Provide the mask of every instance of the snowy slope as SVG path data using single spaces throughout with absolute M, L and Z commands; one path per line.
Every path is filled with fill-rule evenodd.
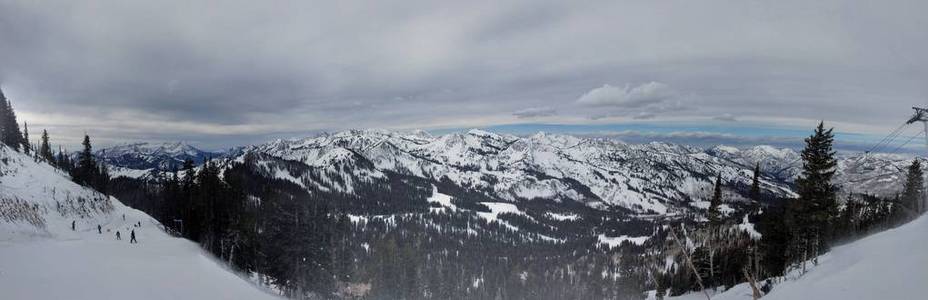
M 765 299 L 915 299 L 925 299 L 924 286 L 928 281 L 928 217 L 922 217 L 904 226 L 875 235 L 845 246 L 839 247 L 822 257 L 821 264 L 797 280 L 784 282 L 776 287 Z
M 0 145 L 0 298 L 5 299 L 274 299 L 275 297 L 251 285 L 202 252 L 196 244 L 166 234 L 150 216 L 125 206 L 114 198 L 109 198 L 75 184 L 62 174 L 46 164 L 36 163 L 30 158 Z M 129 244 L 129 233 L 134 228 L 139 244 Z M 121 231 L 123 241 L 115 240 L 115 231 Z M 102 225 L 103 234 L 97 232 L 97 225 Z M 76 231 L 71 230 L 71 221 L 76 223 Z M 143 225 L 137 229 L 132 226 L 140 221 Z
M 804 275 L 800 277 L 795 274 L 788 275 L 785 281 L 776 285 L 770 293 L 762 298 L 766 300 L 791 299 L 806 299 L 835 300 L 858 299 L 862 300 L 877 299 L 925 299 L 924 285 L 928 282 L 928 226 L 928 216 L 923 216 L 918 219 L 901 227 L 876 234 L 844 246 L 837 247 L 820 258 L 820 264 L 812 268 Z M 752 299 L 750 290 L 745 283 L 712 297 L 719 300 L 733 300 Z M 694 293 L 668 299 L 705 299 L 702 293 Z

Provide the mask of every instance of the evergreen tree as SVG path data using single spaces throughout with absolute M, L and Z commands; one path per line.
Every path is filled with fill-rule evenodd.
M 94 184 L 96 175 L 99 171 L 92 152 L 92 147 L 89 136 L 85 134 L 82 144 L 84 148 L 80 154 L 78 160 L 77 165 L 72 173 L 72 177 L 74 181 L 80 184 L 89 186 Z
M 722 218 L 721 213 L 719 207 L 721 204 L 722 199 L 721 180 L 721 176 L 722 175 L 718 174 L 715 182 L 713 195 L 710 201 L 710 205 L 708 210 L 707 217 L 709 220 L 711 225 L 715 226 L 720 224 Z
M 0 143 L 8 145 L 7 141 L 9 141 L 7 137 L 9 133 L 10 128 L 7 126 L 11 108 L 8 106 L 9 104 L 2 91 L 0 88 Z
M 39 156 L 43 159 L 50 163 L 55 163 L 55 157 L 53 153 L 49 144 L 49 138 L 47 130 L 43 130 L 41 138 L 41 142 L 38 151 Z
M 29 154 L 31 150 L 31 145 L 29 140 L 28 125 L 25 121 L 24 123 L 23 132 L 23 136 L 22 145 L 24 153 Z
M 755 166 L 754 170 L 752 183 L 750 191 L 750 196 L 752 200 L 756 201 L 760 201 L 760 189 L 759 182 L 760 170 L 759 163 L 756 163 Z
M 907 169 L 907 175 L 901 202 L 903 202 L 894 204 L 903 206 L 904 214 L 907 220 L 913 219 L 924 212 L 924 180 L 920 162 L 916 158 Z
M 72 162 L 70 157 L 66 153 L 66 151 L 59 147 L 58 157 L 57 158 L 55 164 L 56 165 L 63 170 L 68 172 L 72 174 L 72 180 L 73 178 L 74 165 Z
M 836 167 L 835 153 L 832 147 L 834 136 L 831 129 L 825 129 L 822 121 L 816 128 L 813 134 L 805 140 L 806 145 L 801 154 L 803 161 L 803 170 L 801 175 L 796 181 L 797 192 L 800 197 L 791 202 L 790 225 L 796 239 L 792 245 L 794 261 L 803 262 L 827 250 L 827 243 L 829 223 L 835 217 L 837 208 L 836 195 L 837 188 L 832 182 Z
M 23 137 L 18 124 L 15 113 L 10 101 L 5 96 L 0 89 L 0 142 L 18 151 L 23 143 Z
M 94 182 L 93 187 L 98 191 L 104 194 L 109 194 L 109 190 L 110 176 L 108 171 L 108 167 L 106 165 L 104 161 L 99 164 L 99 168 L 94 174 Z

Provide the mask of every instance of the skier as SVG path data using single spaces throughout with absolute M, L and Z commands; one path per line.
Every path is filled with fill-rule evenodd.
M 126 220 L 125 215 L 125 214 L 122 215 L 123 221 L 125 221 Z
M 121 240 L 121 238 L 120 231 L 116 231 L 116 240 Z
M 132 230 L 130 234 L 130 243 L 138 243 L 136 239 L 136 236 L 134 230 Z
M 76 221 L 72 221 L 72 231 L 76 231 Z
M 98 224 L 98 234 L 102 234 L 102 229 L 101 225 Z

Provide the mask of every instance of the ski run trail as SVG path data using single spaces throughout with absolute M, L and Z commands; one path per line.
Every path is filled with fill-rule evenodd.
M 278 299 L 274 295 L 257 287 L 233 272 L 201 250 L 197 244 L 165 233 L 153 218 L 140 211 L 127 207 L 117 200 L 75 184 L 59 171 L 44 163 L 36 163 L 32 158 L 0 146 L 0 299 Z M 130 233 L 134 228 L 138 242 L 130 245 Z M 120 231 L 122 239 L 116 241 L 115 232 Z M 101 225 L 102 233 L 98 233 L 97 225 Z M 70 229 L 73 220 L 76 230 Z

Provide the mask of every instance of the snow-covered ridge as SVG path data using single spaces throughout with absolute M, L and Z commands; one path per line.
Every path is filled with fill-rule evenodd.
M 96 150 L 93 154 L 110 165 L 133 170 L 148 170 L 152 169 L 168 171 L 175 167 L 180 167 L 185 160 L 191 160 L 198 164 L 210 157 L 217 156 L 220 154 L 201 150 L 191 145 L 181 142 L 159 143 L 136 142 L 120 144 Z
M 727 188 L 750 186 L 755 164 L 760 166 L 762 189 L 773 195 L 790 196 L 792 183 L 801 172 L 801 160 L 797 151 L 762 145 L 746 148 L 719 146 L 707 149 L 667 143 L 628 144 L 607 138 L 588 138 L 542 132 L 526 137 L 495 133 L 477 129 L 437 136 L 421 131 L 405 132 L 369 129 L 346 131 L 299 139 L 281 140 L 245 147 L 228 155 L 228 160 L 242 161 L 245 155 L 256 154 L 302 164 L 313 171 L 298 172 L 266 162 L 259 164 L 275 177 L 293 181 L 306 188 L 351 193 L 358 184 L 369 183 L 390 173 L 410 175 L 436 181 L 449 180 L 462 187 L 482 191 L 493 198 L 510 202 L 535 199 L 580 202 L 595 208 L 618 207 L 641 213 L 671 214 L 707 199 L 714 174 L 721 174 Z M 900 189 L 901 171 L 911 158 L 899 156 L 874 154 L 865 156 L 840 156 L 837 182 L 845 192 L 864 192 L 880 195 L 892 195 Z M 126 169 L 117 161 L 114 175 L 141 177 L 149 173 Z M 736 201 L 743 200 L 734 189 L 727 193 Z M 129 152 L 136 148 L 126 146 L 122 148 Z
M 244 153 L 256 153 L 302 163 L 313 168 L 360 164 L 341 177 L 357 177 L 362 169 L 378 177 L 383 172 L 405 174 L 437 181 L 449 180 L 463 187 L 483 191 L 493 198 L 511 202 L 535 199 L 549 199 L 555 201 L 577 201 L 596 208 L 615 206 L 643 213 L 673 213 L 694 199 L 700 199 L 711 184 L 709 178 L 718 172 L 731 184 L 750 184 L 752 167 L 714 156 L 699 148 L 665 143 L 629 144 L 610 139 L 577 137 L 568 135 L 540 133 L 525 137 L 474 130 L 437 136 L 416 132 L 411 133 L 380 130 L 352 130 L 300 139 L 281 140 L 245 148 Z M 766 178 L 763 188 L 774 194 L 789 195 L 788 186 L 775 178 Z M 779 149 L 770 148 L 772 157 L 784 156 Z M 283 178 L 300 178 L 301 174 L 291 174 Z

